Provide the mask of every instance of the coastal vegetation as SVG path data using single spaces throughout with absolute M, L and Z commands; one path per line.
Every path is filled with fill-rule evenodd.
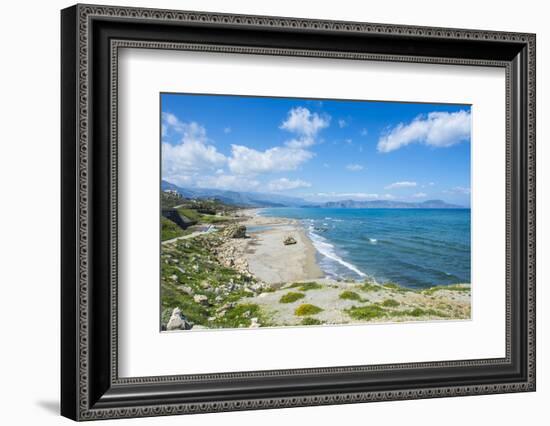
M 305 282 L 301 283 L 294 283 L 289 287 L 291 288 L 295 288 L 301 291 L 304 291 L 315 290 L 323 288 L 323 285 L 320 284 L 316 282 Z
M 254 250 L 259 238 L 248 234 L 247 225 L 267 223 L 265 218 L 253 221 L 241 215 L 239 210 L 227 206 L 218 200 L 199 202 L 170 196 L 170 211 L 175 211 L 184 221 L 184 227 L 166 217 L 161 217 L 161 237 L 163 241 L 161 253 L 161 329 L 166 330 L 184 330 L 289 326 L 322 325 L 373 322 L 394 322 L 470 318 L 470 285 L 461 283 L 418 289 L 407 288 L 393 282 L 377 282 L 370 278 L 359 281 L 324 278 L 275 282 L 265 281 L 248 262 L 250 250 Z M 284 245 L 283 240 L 295 225 L 269 232 L 280 237 L 271 244 L 277 244 L 281 253 L 302 253 L 304 241 L 297 233 L 293 233 L 297 243 L 292 245 Z M 285 265 L 278 265 L 284 271 Z M 281 219 L 279 223 L 288 223 Z
M 346 290 L 341 293 L 340 292 L 339 298 L 345 300 L 349 300 L 362 301 L 363 299 L 359 294 L 353 291 L 347 290 Z
M 296 292 L 291 292 L 284 294 L 280 299 L 280 303 L 292 303 L 296 301 L 305 297 L 305 294 Z
M 305 303 L 307 304 L 302 304 L 296 308 L 295 313 L 295 315 L 299 316 L 314 315 L 320 313 L 323 309 L 317 306 L 311 304 Z

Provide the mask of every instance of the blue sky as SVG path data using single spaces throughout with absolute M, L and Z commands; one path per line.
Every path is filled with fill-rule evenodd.
M 411 201 L 439 199 L 466 206 L 470 206 L 470 106 L 462 105 L 303 99 L 181 94 L 161 94 L 162 178 L 182 187 L 200 187 L 247 191 L 272 192 L 318 201 L 349 199 L 361 200 L 384 199 Z

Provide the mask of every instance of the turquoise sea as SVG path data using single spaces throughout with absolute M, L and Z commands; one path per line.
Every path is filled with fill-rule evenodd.
M 420 288 L 457 283 L 470 283 L 470 209 L 370 209 L 320 208 L 267 208 L 260 211 L 261 216 L 287 217 L 300 220 L 317 250 L 319 264 L 328 276 L 339 278 L 361 279 L 369 277 L 381 283 L 390 281 L 411 288 Z

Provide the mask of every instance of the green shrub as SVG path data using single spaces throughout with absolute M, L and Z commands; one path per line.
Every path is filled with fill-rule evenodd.
M 161 216 L 161 240 L 163 241 L 168 240 L 184 235 L 184 231 L 176 224 L 163 216 Z
M 344 291 L 339 295 L 340 300 L 341 299 L 346 300 L 363 301 L 362 300 L 361 296 L 358 293 L 348 290 Z
M 385 299 L 381 304 L 382 306 L 386 307 L 390 307 L 392 308 L 397 307 L 401 304 L 394 299 Z
M 311 317 L 306 317 L 305 319 L 304 317 L 301 324 L 304 325 L 319 325 L 323 324 L 323 322 L 315 318 Z
M 301 316 L 314 315 L 322 311 L 323 309 L 311 304 L 302 304 L 296 308 L 295 313 L 296 316 Z
M 323 288 L 323 285 L 320 284 L 316 282 L 306 282 L 304 283 L 294 283 L 288 288 L 296 288 L 301 291 L 305 291 L 319 289 Z
M 386 311 L 378 305 L 369 305 L 361 307 L 353 306 L 345 311 L 354 319 L 361 320 L 369 320 L 377 318 L 386 317 Z
M 368 292 L 372 292 L 381 290 L 382 288 L 380 285 L 371 283 L 372 282 L 365 282 L 365 283 L 361 285 L 360 289 L 363 291 Z
M 470 286 L 468 285 L 463 285 L 456 284 L 452 285 L 442 285 L 431 287 L 427 289 L 422 290 L 422 293 L 428 295 L 432 295 L 436 292 L 442 290 L 452 291 L 459 292 L 470 292 Z
M 398 311 L 394 311 L 391 315 L 398 316 L 409 316 L 417 318 L 427 316 L 445 317 L 449 316 L 445 313 L 437 310 L 431 309 L 423 309 L 418 307 L 411 310 Z
M 302 293 L 294 292 L 290 292 L 286 294 L 285 294 L 280 298 L 279 302 L 282 303 L 292 303 L 296 301 L 305 297 L 306 296 Z

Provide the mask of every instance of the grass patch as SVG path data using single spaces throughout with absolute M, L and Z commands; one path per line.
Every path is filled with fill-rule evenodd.
M 315 318 L 309 317 L 307 317 L 303 319 L 301 324 L 304 325 L 319 325 L 323 324 L 323 322 Z
M 360 287 L 361 290 L 367 292 L 372 292 L 381 290 L 382 287 L 380 285 L 371 283 L 372 282 L 364 282 Z
M 363 300 L 361 296 L 358 293 L 348 290 L 344 291 L 339 295 L 339 297 L 340 299 L 347 300 L 362 301 Z
M 232 219 L 231 218 L 222 216 L 213 215 L 209 215 L 203 214 L 202 216 L 201 214 L 199 221 L 202 223 L 214 224 L 217 223 L 223 223 L 228 221 Z
M 248 327 L 251 323 L 251 318 L 258 318 L 262 326 L 267 325 L 267 319 L 263 314 L 260 307 L 256 304 L 250 303 L 244 303 L 236 306 L 228 311 L 223 318 L 217 319 L 212 324 L 213 327 L 236 328 Z
M 302 304 L 296 308 L 295 313 L 296 316 L 301 316 L 314 315 L 324 310 L 317 306 L 310 304 Z
M 291 288 L 296 288 L 301 291 L 306 291 L 320 289 L 324 286 L 316 282 L 306 282 L 304 283 L 294 283 L 288 287 Z
M 384 288 L 399 292 L 406 292 L 413 291 L 405 287 L 403 287 L 395 283 L 389 282 L 383 284 L 382 285 Z
M 463 292 L 465 293 L 470 292 L 470 286 L 468 285 L 460 285 L 457 284 L 453 285 L 447 285 L 449 286 L 442 285 L 436 286 L 423 290 L 422 291 L 423 294 L 428 295 L 432 295 L 436 292 L 442 290 L 452 291 L 457 292 Z
M 183 208 L 176 209 L 180 215 L 184 216 L 190 220 L 195 222 L 199 222 L 201 217 L 201 214 L 197 212 L 197 211 L 193 209 Z
M 184 235 L 184 230 L 170 220 L 161 215 L 161 240 L 163 241 L 179 237 Z
M 401 304 L 394 299 L 385 299 L 381 304 L 382 306 L 386 307 L 390 307 L 392 308 L 397 307 Z
M 305 294 L 297 292 L 289 292 L 281 297 L 279 301 L 281 303 L 292 303 L 296 301 L 305 297 Z
M 186 240 L 178 240 L 175 244 L 163 245 L 161 249 L 161 299 L 162 313 L 161 324 L 165 326 L 169 317 L 168 313 L 176 307 L 180 308 L 184 316 L 193 324 L 213 328 L 245 327 L 250 325 L 250 318 L 257 317 L 262 325 L 267 325 L 269 321 L 261 311 L 259 307 L 249 306 L 243 311 L 242 305 L 252 293 L 246 289 L 251 287 L 255 282 L 254 278 L 242 274 L 231 268 L 225 267 L 220 264 L 213 253 L 213 249 L 222 242 L 213 234 Z M 197 294 L 202 294 L 208 297 L 209 304 L 196 303 L 192 297 Z M 228 306 L 223 315 L 219 314 L 219 307 Z M 241 316 L 248 308 L 249 314 Z
M 428 316 L 445 317 L 449 316 L 445 313 L 437 310 L 431 309 L 415 308 L 411 310 L 397 311 L 392 312 L 392 316 L 410 316 L 415 318 Z
M 377 305 L 370 305 L 361 307 L 354 306 L 344 311 L 352 318 L 358 320 L 368 320 L 385 317 L 387 314 L 385 310 L 381 307 Z

